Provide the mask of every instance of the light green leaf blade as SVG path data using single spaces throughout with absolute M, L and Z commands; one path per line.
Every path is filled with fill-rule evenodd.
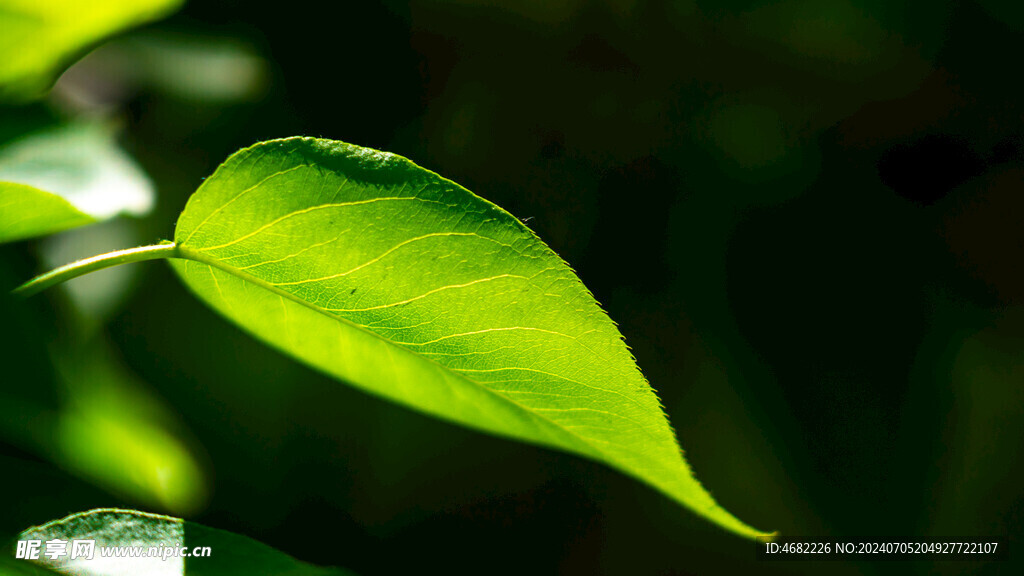
M 96 219 L 80 211 L 64 198 L 38 189 L 34 187 L 10 182 L 0 182 L 0 243 L 13 241 L 50 234 L 96 222 Z
M 0 98 L 23 99 L 40 96 L 44 93 L 62 66 L 84 49 L 106 37 L 143 23 L 165 16 L 182 4 L 182 0 L 97 0 L 85 2 L 80 0 L 0 0 Z
M 153 185 L 139 166 L 117 146 L 113 132 L 104 126 L 89 124 L 71 124 L 38 132 L 5 145 L 0 151 L 0 243 L 45 235 L 96 222 L 121 214 L 142 215 L 151 209 L 155 195 Z
M 233 155 L 195 192 L 178 222 L 176 241 L 182 260 L 173 261 L 176 271 L 200 298 L 262 340 L 323 371 L 367 391 L 443 419 L 497 435 L 568 451 L 602 462 L 651 485 L 719 525 L 747 537 L 760 534 L 717 505 L 690 472 L 656 395 L 642 376 L 617 329 L 569 267 L 518 220 L 500 208 L 453 183 L 398 156 L 328 140 L 293 138 L 262 143 Z
M 41 545 L 38 559 L 10 558 L 17 553 L 17 543 L 13 543 L 0 564 L 0 575 L 7 568 L 16 574 L 52 573 L 85 576 L 120 576 L 130 574 L 153 576 L 207 575 L 212 576 L 240 575 L 255 576 L 343 576 L 351 573 L 338 569 L 317 567 L 297 560 L 286 554 L 243 536 L 185 521 L 179 518 L 122 509 L 94 509 L 25 530 L 18 536 L 17 541 L 39 541 Z M 66 554 L 46 556 L 46 541 L 61 540 L 66 542 Z M 93 541 L 93 554 L 79 554 L 73 548 L 75 541 Z M 126 552 L 120 557 L 108 547 L 135 547 L 135 557 Z M 151 548 L 155 548 L 156 557 L 152 556 Z M 196 549 L 209 548 L 209 552 Z

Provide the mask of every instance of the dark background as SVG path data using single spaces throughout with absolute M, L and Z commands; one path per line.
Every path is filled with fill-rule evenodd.
M 1020 573 L 1024 387 L 1024 211 L 1024 117 L 1018 61 L 1024 34 L 1024 11 L 993 2 L 791 1 L 786 2 L 598 0 L 421 2 L 309 3 L 192 2 L 176 15 L 141 31 L 236 39 L 264 62 L 264 82 L 244 98 L 225 101 L 183 97 L 145 84 L 117 95 L 124 144 L 158 184 L 158 209 L 128 226 L 141 244 L 173 236 L 172 224 L 193 190 L 229 153 L 260 140 L 299 134 L 332 138 L 395 152 L 462 184 L 524 220 L 573 267 L 618 324 L 645 374 L 660 395 L 696 475 L 723 506 L 752 525 L 790 536 L 911 540 L 1002 537 L 1010 539 L 1010 563 L 755 564 L 753 545 L 709 524 L 643 485 L 582 459 L 465 431 L 351 390 L 267 349 L 204 307 L 160 264 L 140 264 L 135 288 L 99 330 L 126 365 L 176 412 L 201 456 L 211 496 L 189 519 L 251 536 L 309 562 L 343 566 L 365 575 L 431 571 L 450 574 Z M 11 442 L 0 455 L 11 464 L 3 533 L 91 507 L 144 505 L 69 477 L 23 446 Z M 67 302 L 54 293 L 23 306 L 5 302 L 3 317 L 17 335 L 2 349 L 4 379 L 44 402 L 55 401 L 44 343 L 67 338 L 59 319 Z M 21 243 L 0 250 L 5 287 L 39 271 L 35 243 Z

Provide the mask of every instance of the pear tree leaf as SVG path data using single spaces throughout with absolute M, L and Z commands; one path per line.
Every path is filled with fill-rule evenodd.
M 182 4 L 182 0 L 92 0 L 87 2 L 79 0 L 0 0 L 0 98 L 22 100 L 40 96 L 45 92 L 60 69 L 85 49 L 107 37 L 132 27 L 167 15 Z
M 0 149 L 0 243 L 41 236 L 108 219 L 119 214 L 143 215 L 151 209 L 154 201 L 154 188 L 148 177 L 134 161 L 117 146 L 112 130 L 100 125 L 88 124 L 70 124 L 41 131 L 12 142 Z
M 72 574 L 78 576 L 118 576 L 131 575 L 162 576 L 201 575 L 210 576 L 244 575 L 251 576 L 344 576 L 352 573 L 334 568 L 323 568 L 302 562 L 282 552 L 243 536 L 185 521 L 179 518 L 136 511 L 107 508 L 78 513 L 23 531 L 9 547 L 0 563 L 0 574 Z M 17 541 L 40 541 L 41 545 L 37 559 L 17 558 Z M 46 541 L 64 540 L 67 554 L 46 556 Z M 93 541 L 91 558 L 87 549 L 75 550 L 75 541 Z
M 175 270 L 198 297 L 262 341 L 328 374 L 368 392 L 445 420 L 503 437 L 559 449 L 601 462 L 648 484 L 725 529 L 750 537 L 761 535 L 718 505 L 692 475 L 658 399 L 640 372 L 618 329 L 566 263 L 511 214 L 452 182 L 395 155 L 330 140 L 291 138 L 261 143 L 232 155 L 193 195 L 177 223 Z

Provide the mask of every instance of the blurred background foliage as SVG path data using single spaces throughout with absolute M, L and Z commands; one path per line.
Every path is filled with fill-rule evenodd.
M 52 238 L 0 247 L 0 285 L 8 287 L 69 259 L 165 238 L 190 193 L 230 152 L 259 140 L 299 134 L 344 140 L 402 154 L 512 211 L 568 261 L 615 319 L 665 406 L 697 475 L 724 506 L 752 524 L 793 536 L 923 538 L 1005 537 L 1017 553 L 1024 520 L 1021 450 L 1024 436 L 1024 275 L 1019 264 L 1023 241 L 1024 112 L 1013 58 L 1024 39 L 1024 11 L 1002 2 L 810 1 L 498 0 L 264 4 L 224 0 L 189 3 L 169 18 L 95 45 L 33 105 L 10 101 L 0 110 L 0 142 L 70 117 L 98 119 L 120 128 L 119 143 L 147 172 L 157 191 L 155 209 L 145 218 L 113 221 Z M 434 569 L 454 573 L 678 574 L 733 573 L 1020 573 L 1020 563 L 755 564 L 752 545 L 713 527 L 641 485 L 587 461 L 469 432 L 362 395 L 265 348 L 203 307 L 158 263 L 98 273 L 23 304 L 1 300 L 0 451 L 7 502 L 0 530 L 11 535 L 32 524 L 97 506 L 146 507 L 254 537 L 305 560 L 377 575 Z

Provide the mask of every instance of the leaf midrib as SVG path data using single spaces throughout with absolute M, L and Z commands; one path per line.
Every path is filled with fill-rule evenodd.
M 469 383 L 517 409 L 532 418 L 536 419 L 581 443 L 596 454 L 607 458 L 608 454 L 585 438 L 545 416 L 532 410 L 510 398 L 434 360 L 378 334 L 345 318 L 331 313 L 240 269 L 225 264 L 215 258 L 208 257 L 186 246 L 178 245 L 176 257 L 210 266 L 250 283 L 304 307 L 350 327 L 362 333 L 367 334 L 389 345 L 400 349 L 427 363 L 435 365 L 448 374 Z

